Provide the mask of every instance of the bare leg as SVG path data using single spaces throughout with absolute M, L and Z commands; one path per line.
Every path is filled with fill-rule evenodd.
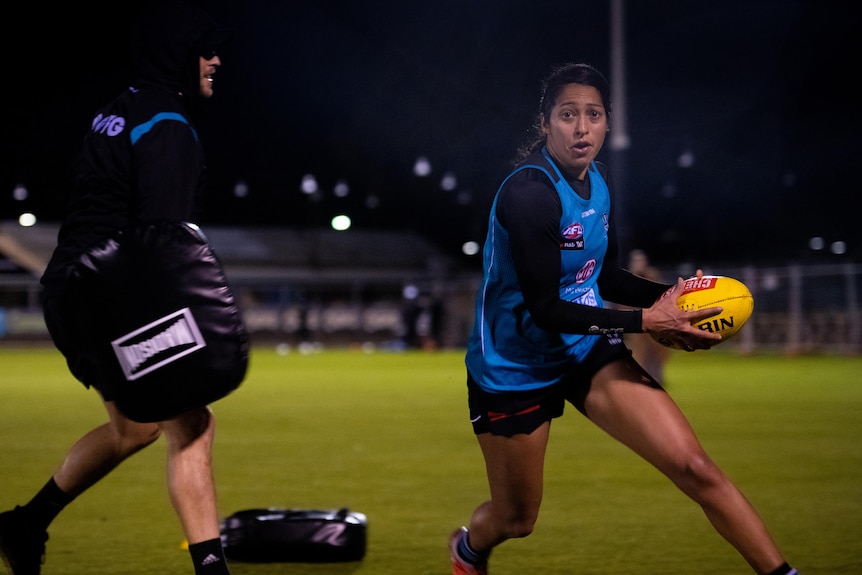
M 489 551 L 495 546 L 510 538 L 525 537 L 531 533 L 538 515 L 543 492 L 543 467 L 551 422 L 547 422 L 528 435 L 521 434 L 510 437 L 495 436 L 488 433 L 477 435 L 485 459 L 491 499 L 479 505 L 472 515 L 469 526 L 469 543 L 476 551 Z
M 170 500 L 177 514 L 189 545 L 220 537 L 215 488 L 212 472 L 211 456 L 214 433 L 214 419 L 208 408 L 200 408 L 159 424 L 166 438 L 168 447 L 167 458 L 167 477 Z
M 76 497 L 100 480 L 127 458 L 155 441 L 160 435 L 159 425 L 152 423 L 138 423 L 128 419 L 120 413 L 112 402 L 104 402 L 110 417 L 109 422 L 92 430 L 78 440 L 72 447 L 53 476 L 57 486 L 71 497 Z
M 758 574 L 770 573 L 785 561 L 755 509 L 737 488 L 704 451 L 688 421 L 668 393 L 642 385 L 633 385 L 641 376 L 635 367 L 620 361 L 606 366 L 595 377 L 586 401 L 586 410 L 590 419 L 609 434 L 634 451 L 662 472 L 686 494 L 699 504 L 718 533 L 734 546 Z

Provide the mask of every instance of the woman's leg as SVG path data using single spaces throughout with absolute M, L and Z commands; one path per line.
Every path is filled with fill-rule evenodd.
M 531 533 L 538 514 L 543 492 L 543 467 L 551 422 L 546 422 L 529 434 L 518 434 L 511 437 L 497 436 L 487 433 L 476 435 L 484 456 L 491 498 L 477 507 L 472 515 L 468 529 L 470 546 L 478 552 L 489 552 L 493 547 L 510 538 L 525 537 Z
M 699 504 L 718 533 L 734 546 L 758 574 L 766 574 L 780 566 L 784 560 L 761 518 L 751 504 L 705 452 L 686 418 L 673 400 L 665 391 L 637 383 L 643 377 L 635 362 L 617 361 L 602 368 L 595 376 L 585 402 L 586 415 L 598 426 L 642 457 L 662 472 L 687 495 Z

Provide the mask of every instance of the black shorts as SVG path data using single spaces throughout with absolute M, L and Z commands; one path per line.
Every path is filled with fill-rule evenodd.
M 637 367 L 644 377 L 638 382 L 661 390 L 661 385 L 635 362 L 630 351 L 622 342 L 618 336 L 601 337 L 583 362 L 574 364 L 559 383 L 546 387 L 524 391 L 493 393 L 483 390 L 468 373 L 467 383 L 470 418 L 475 434 L 488 433 L 495 435 L 510 437 L 517 434 L 529 434 L 545 422 L 563 415 L 566 400 L 582 413 L 586 414 L 584 404 L 594 375 L 604 366 L 618 360 L 628 362 Z

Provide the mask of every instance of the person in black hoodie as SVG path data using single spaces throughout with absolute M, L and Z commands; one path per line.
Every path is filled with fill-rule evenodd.
M 205 405 L 164 421 L 143 423 L 128 418 L 113 402 L 115 381 L 108 381 L 102 358 L 84 345 L 82 320 L 75 318 L 75 310 L 81 305 L 69 283 L 83 254 L 134 223 L 196 221 L 199 199 L 206 181 L 203 150 L 195 128 L 205 100 L 213 94 L 213 79 L 221 62 L 216 50 L 230 35 L 219 28 L 207 13 L 192 5 L 176 2 L 159 2 L 143 8 L 132 33 L 131 52 L 135 83 L 96 114 L 84 141 L 75 176 L 75 183 L 53 256 L 43 276 L 45 320 L 56 345 L 64 355 L 71 371 L 85 386 L 97 388 L 110 420 L 86 433 L 72 447 L 49 481 L 27 504 L 0 514 L 0 555 L 13 575 L 38 575 L 44 558 L 48 526 L 64 507 L 129 457 L 165 435 L 167 446 L 167 482 L 171 502 L 183 528 L 197 575 L 224 575 L 229 573 L 222 547 L 211 463 L 214 426 L 212 411 Z

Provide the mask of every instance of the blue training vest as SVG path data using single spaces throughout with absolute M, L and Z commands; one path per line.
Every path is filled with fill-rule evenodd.
M 533 163 L 520 166 L 507 176 L 498 190 L 491 209 L 488 229 L 483 252 L 483 282 L 476 299 L 476 317 L 465 360 L 468 371 L 480 386 L 491 392 L 500 392 L 541 388 L 558 382 L 571 362 L 583 360 L 597 340 L 597 335 L 563 334 L 546 331 L 535 325 L 525 304 L 515 272 L 510 249 L 508 232 L 495 217 L 500 190 L 513 175 L 524 169 L 536 169 L 545 174 L 554 186 L 561 200 L 560 239 L 561 260 L 560 299 L 597 307 L 604 306 L 596 285 L 608 244 L 608 220 L 610 209 L 610 193 L 594 162 L 588 169 L 592 196 L 587 200 L 580 197 L 565 179 L 544 148 L 541 156 Z

